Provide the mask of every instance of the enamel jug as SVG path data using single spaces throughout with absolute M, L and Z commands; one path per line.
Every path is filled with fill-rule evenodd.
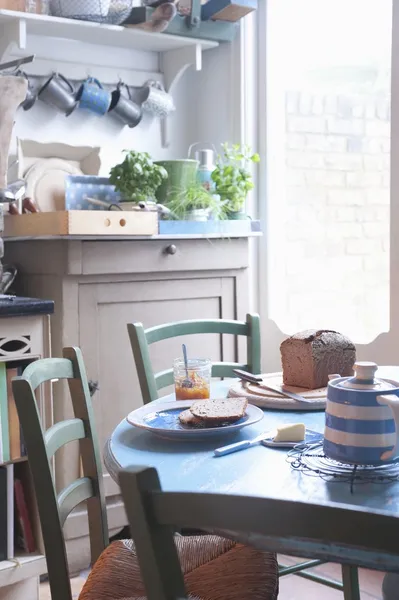
M 324 441 L 324 452 L 326 456 L 340 462 L 358 465 L 380 465 L 398 458 L 399 454 L 399 383 L 391 380 L 374 378 L 378 367 L 373 362 L 356 362 L 354 366 L 355 377 L 348 377 L 332 376 L 328 384 L 327 395 L 326 418 Z

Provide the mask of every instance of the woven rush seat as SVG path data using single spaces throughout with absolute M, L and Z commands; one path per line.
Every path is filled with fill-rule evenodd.
M 175 542 L 189 598 L 193 600 L 240 600 L 247 598 L 254 600 L 275 600 L 278 595 L 278 567 L 276 555 L 270 552 L 262 552 L 227 539 L 216 536 L 209 535 L 185 537 L 176 535 Z M 96 562 L 79 596 L 79 600 L 145 600 L 146 593 L 142 580 L 133 540 L 118 540 L 107 547 Z

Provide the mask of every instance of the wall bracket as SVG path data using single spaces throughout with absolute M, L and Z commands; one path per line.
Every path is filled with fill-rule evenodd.
M 27 27 L 26 20 L 22 19 L 16 19 L 8 23 L 0 23 L 0 61 L 4 61 L 14 49 L 26 50 L 27 44 Z
M 194 44 L 183 49 L 176 49 L 164 52 L 161 56 L 161 68 L 164 74 L 165 89 L 172 95 L 183 74 L 189 67 L 193 66 L 197 72 L 202 70 L 202 49 L 201 44 Z M 166 117 L 161 120 L 161 127 L 162 147 L 167 148 L 170 144 L 170 134 L 169 130 L 170 122 L 170 117 Z

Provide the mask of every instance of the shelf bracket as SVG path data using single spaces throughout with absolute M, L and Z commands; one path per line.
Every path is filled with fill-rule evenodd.
M 26 50 L 27 42 L 27 33 L 26 20 L 22 19 L 15 19 L 13 21 L 0 25 L 0 61 L 2 61 L 16 48 L 20 50 Z
M 202 70 L 202 48 L 200 43 L 181 49 L 170 50 L 163 53 L 161 57 L 161 65 L 164 76 L 165 89 L 172 95 L 176 86 L 184 73 L 189 67 L 194 66 L 196 71 Z M 166 117 L 161 120 L 161 125 L 162 147 L 166 148 L 170 146 L 169 131 L 169 123 L 170 117 Z

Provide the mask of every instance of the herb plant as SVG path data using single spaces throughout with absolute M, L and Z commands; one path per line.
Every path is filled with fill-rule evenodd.
M 167 172 L 162 166 L 154 164 L 149 154 L 145 152 L 125 151 L 126 155 L 123 162 L 113 167 L 110 171 L 110 181 L 121 194 L 123 201 L 128 201 L 135 202 L 146 201 L 154 198 L 157 189 L 168 176 Z
M 206 190 L 200 182 L 193 184 L 185 190 L 180 192 L 171 194 L 171 198 L 167 203 L 168 208 L 170 209 L 176 219 L 184 219 L 189 212 L 200 209 L 209 209 L 209 212 L 215 213 L 218 208 L 218 201 L 213 194 Z
M 241 211 L 245 203 L 248 193 L 254 186 L 249 168 L 250 163 L 258 163 L 260 159 L 259 155 L 252 152 L 249 146 L 241 146 L 237 144 L 231 145 L 225 142 L 222 146 L 222 155 L 217 157 L 216 163 L 216 167 L 211 176 L 215 184 L 215 192 L 220 196 L 221 204 L 225 213 Z

